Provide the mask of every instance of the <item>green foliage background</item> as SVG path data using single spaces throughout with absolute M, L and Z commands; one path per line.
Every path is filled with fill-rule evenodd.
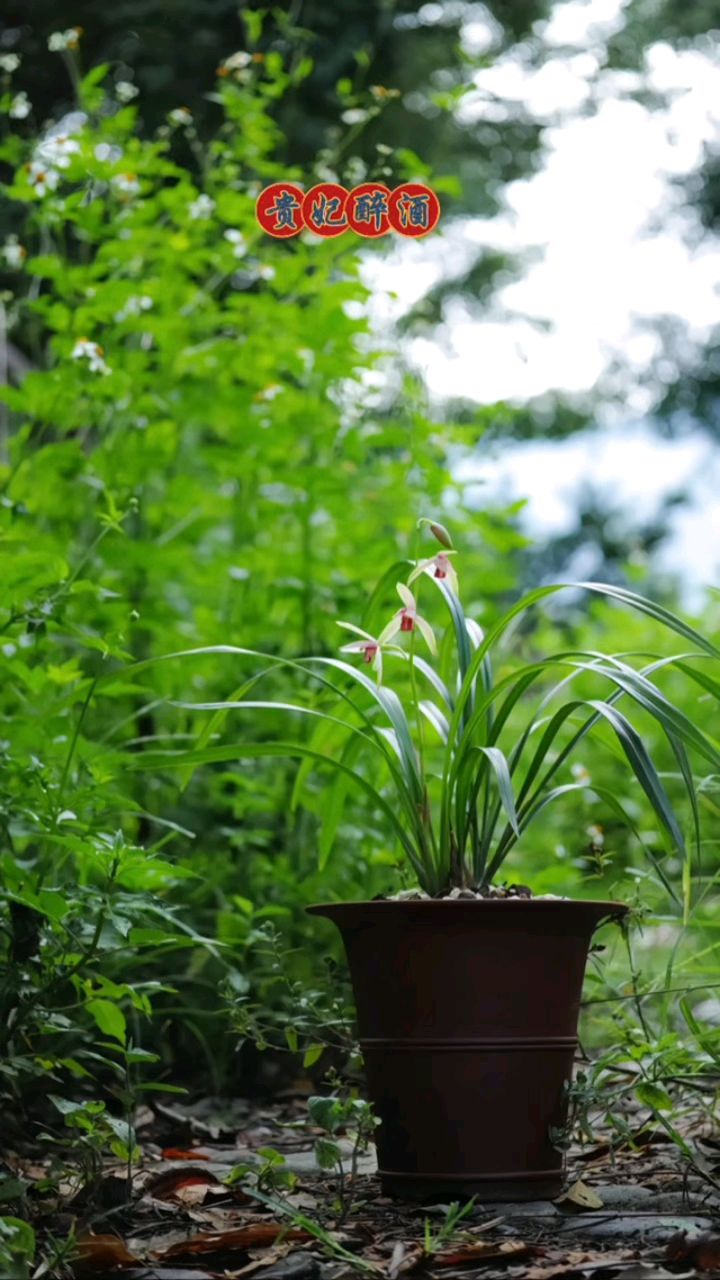
M 225 121 L 208 147 L 201 181 L 170 157 L 171 136 L 143 140 L 136 132 L 137 109 L 105 98 L 102 71 L 90 73 L 78 88 L 86 119 L 57 191 L 37 197 L 26 164 L 32 140 L 8 139 L 4 157 L 18 166 L 9 194 L 26 254 L 6 316 L 38 365 L 4 395 L 2 482 L 2 819 L 10 956 L 31 966 L 9 982 L 6 1036 L 16 1050 L 36 1014 L 59 987 L 74 986 L 73 1005 L 91 1002 L 106 978 L 135 976 L 133 985 L 169 976 L 218 1008 L 220 981 L 247 987 L 245 949 L 265 921 L 289 918 L 288 941 L 297 940 L 302 904 L 329 892 L 356 895 L 381 886 L 396 853 L 371 818 L 348 830 L 329 878 L 317 875 L 317 824 L 310 810 L 290 811 L 293 770 L 246 765 L 197 777 L 180 793 L 176 779 L 134 774 L 131 757 L 149 743 L 185 743 L 199 727 L 171 701 L 226 696 L 242 676 L 229 660 L 169 662 L 139 673 L 132 664 L 187 648 L 232 643 L 288 654 L 336 649 L 336 617 L 353 613 L 387 557 L 405 549 L 419 510 L 457 501 L 446 457 L 452 437 L 426 418 L 419 387 L 405 384 L 402 413 L 384 409 L 364 372 L 372 367 L 353 242 L 273 244 L 253 220 L 258 188 L 286 171 L 276 157 L 280 134 L 267 109 L 293 82 L 277 56 L 259 63 L 250 80 L 217 82 Z M 467 526 L 466 550 L 495 547 L 498 561 L 483 573 L 484 608 L 512 587 L 511 553 L 522 541 L 500 512 L 469 518 L 457 509 L 456 529 Z M 102 373 L 72 352 L 82 339 L 102 346 Z M 198 933 L 224 943 L 186 952 L 187 939 Z M 219 1055 L 191 1018 L 212 1063 Z M 227 230 L 244 237 L 239 259 Z M 27 1002 L 19 991 L 27 979 L 34 992 Z
M 365 595 L 392 560 L 407 553 L 419 514 L 440 514 L 454 529 L 466 612 L 485 625 L 516 592 L 523 543 L 512 511 L 472 510 L 452 471 L 458 450 L 476 448 L 491 414 L 453 425 L 429 417 L 422 388 L 401 372 L 392 395 L 378 372 L 387 362 L 368 332 L 356 241 L 271 243 L 254 223 L 254 201 L 261 187 L 279 176 L 308 180 L 314 153 L 339 171 L 363 147 L 368 171 L 401 178 L 423 171 L 390 95 L 385 134 L 382 96 L 354 80 L 340 86 L 330 108 L 329 85 L 347 72 L 348 50 L 333 57 L 329 35 L 318 67 L 261 43 L 258 59 L 239 75 L 208 79 L 188 123 L 167 121 L 171 90 L 147 77 L 150 100 L 119 101 L 115 70 L 100 66 L 74 84 L 84 119 L 67 125 L 76 144 L 54 190 L 40 197 L 31 183 L 38 129 L 11 120 L 0 154 L 8 173 L 3 217 L 26 252 L 8 267 L 1 316 L 15 354 L 0 420 L 0 893 L 5 971 L 0 1001 L 0 1079 L 22 1130 L 48 1091 L 82 1094 L 99 1080 L 117 1102 L 117 1068 L 145 1071 L 138 1044 L 159 1052 L 155 1079 L 185 1074 L 189 1052 L 216 1089 L 257 1084 L 254 1060 L 236 1057 L 236 1034 L 295 1048 L 337 1024 L 336 954 L 324 957 L 302 909 L 317 898 L 371 896 L 397 883 L 396 852 L 376 814 L 350 805 L 330 865 L 318 872 L 318 831 L 324 801 L 323 778 L 305 788 L 302 805 L 291 805 L 296 766 L 247 762 L 181 777 L 136 769 L 146 747 L 185 746 L 203 727 L 178 703 L 229 697 L 249 672 L 233 657 L 156 660 L 182 650 L 229 643 L 289 656 L 336 651 L 338 617 L 361 621 Z M 706 832 L 691 928 L 676 918 L 629 839 L 589 794 L 578 797 L 529 839 L 510 870 L 537 891 L 635 897 L 654 908 L 672 937 L 673 961 L 686 979 L 708 986 L 714 963 L 715 779 L 702 784 Z M 612 652 L 658 647 L 650 622 L 573 600 L 515 638 L 525 660 L 564 641 Z M 617 753 L 601 738 L 582 763 L 636 814 L 651 843 L 657 835 Z M 715 704 L 672 677 L 671 695 L 711 733 Z M 540 7 L 494 5 L 510 39 L 540 14 Z M 309 77 L 325 120 L 298 121 L 292 105 Z M 356 144 L 337 117 L 362 102 L 370 128 Z M 202 55 L 209 68 L 230 53 L 219 19 Z M 246 721 L 226 723 L 223 741 L 273 729 Z M 75 348 L 82 339 L 102 347 L 97 368 Z M 392 72 L 400 53 L 383 45 L 380 70 Z M 530 164 L 531 128 L 512 164 Z M 432 151 L 446 136 L 415 124 Z M 648 748 L 671 770 L 648 725 Z M 716 630 L 717 606 L 712 602 L 701 625 Z M 651 956 L 645 981 L 652 986 L 659 967 Z M 38 41 L 49 19 L 39 4 Z M 595 975 L 601 992 L 616 979 Z

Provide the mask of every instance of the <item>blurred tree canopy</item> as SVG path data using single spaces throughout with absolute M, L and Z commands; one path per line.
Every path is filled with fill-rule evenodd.
M 695 0 L 691 5 L 679 0 L 631 0 L 625 11 L 625 22 L 609 43 L 608 54 L 610 66 L 629 68 L 638 67 L 649 42 L 663 41 L 682 49 L 694 49 L 710 54 L 717 51 L 720 22 L 720 7 L 716 0 Z M 720 436 L 720 325 L 705 349 L 689 348 L 679 327 L 665 320 L 661 327 L 663 347 L 660 359 L 674 359 L 678 373 L 659 404 L 658 417 L 671 431 L 686 430 L 689 424 L 706 429 L 714 438 Z M 686 197 L 699 214 L 701 225 L 708 231 L 716 234 L 720 228 L 720 141 L 705 146 L 702 163 L 684 182 Z
M 177 106 L 191 106 L 198 137 L 195 148 L 181 130 L 172 135 L 172 156 L 200 177 L 204 145 L 213 135 L 223 114 L 214 79 L 219 65 L 237 49 L 251 49 L 258 59 L 278 52 L 289 66 L 312 60 L 312 69 L 270 105 L 279 129 L 277 158 L 310 179 L 331 170 L 350 185 L 370 174 L 392 181 L 394 160 L 433 178 L 443 196 L 446 219 L 467 216 L 491 218 L 502 209 L 508 183 L 529 176 L 542 165 L 544 125 L 522 101 L 488 100 L 488 111 L 463 113 L 464 99 L 472 98 L 474 73 L 510 56 L 526 67 L 537 67 L 577 49 L 557 50 L 544 42 L 544 24 L 561 6 L 550 0 L 445 0 L 440 4 L 409 0 L 346 0 L 337 5 L 301 0 L 273 8 L 230 0 L 124 0 L 102 7 L 85 0 L 9 0 L 0 46 L 23 55 L 16 84 L 28 93 L 38 123 L 72 108 L 72 85 L 60 75 L 57 58 L 47 47 L 51 32 L 73 23 L 83 27 L 81 56 L 85 66 L 107 63 L 111 82 L 132 81 L 140 91 L 140 132 L 150 136 Z M 662 387 L 658 366 L 674 370 L 655 411 L 657 429 L 671 434 L 699 426 L 716 436 L 720 430 L 720 346 L 715 338 L 705 350 L 690 343 L 680 321 L 666 316 L 657 326 L 663 349 L 645 372 L 646 381 Z M 683 49 L 711 50 L 720 16 L 716 0 L 628 0 L 620 27 L 599 43 L 598 80 L 607 69 L 641 69 L 647 48 L 661 40 Z M 480 435 L 499 440 L 562 439 L 593 424 L 593 411 L 558 392 L 538 403 L 484 406 L 451 398 L 432 410 L 443 422 L 457 424 L 470 448 Z M 460 295 L 472 316 L 491 308 L 498 288 L 523 268 L 510 254 L 477 243 L 461 255 L 448 255 L 448 271 L 401 319 L 400 333 L 431 335 Z M 592 538 L 600 565 L 615 574 L 633 547 L 651 551 L 662 537 L 662 511 L 647 530 L 625 526 L 618 512 L 605 530 L 595 499 L 587 505 L 578 494 L 578 527 L 569 540 L 577 548 Z M 711 234 L 720 223 L 720 153 L 708 146 L 701 166 L 683 182 L 687 199 Z M 403 376 L 386 382 L 388 400 L 403 397 Z M 569 550 L 563 538 L 546 560 L 548 571 Z M 647 89 L 626 91 L 649 102 Z M 404 348 L 400 342 L 395 356 L 402 370 Z M 477 39 L 476 27 L 491 35 Z
M 63 85 L 46 42 L 51 33 L 64 25 L 81 25 L 83 58 L 88 65 L 108 62 L 116 79 L 133 78 L 142 94 L 144 125 L 150 131 L 162 123 L 170 109 L 191 104 L 201 136 L 217 127 L 220 111 L 216 96 L 211 92 L 217 67 L 235 50 L 251 48 L 263 56 L 274 50 L 289 59 L 312 58 L 311 74 L 277 104 L 277 117 L 284 139 L 284 155 L 289 164 L 312 165 L 324 147 L 337 136 L 342 111 L 353 110 L 354 95 L 372 85 L 380 98 L 397 93 L 383 108 L 381 118 L 366 120 L 352 138 L 352 156 L 370 163 L 375 159 L 377 143 L 413 151 L 437 174 L 454 178 L 453 196 L 465 189 L 464 206 L 487 214 L 494 211 L 498 188 L 527 171 L 539 146 L 540 130 L 532 120 L 521 115 L 489 130 L 467 129 L 446 109 L 466 87 L 477 60 L 463 45 L 463 28 L 481 6 L 466 3 L 430 4 L 409 0 L 347 0 L 338 6 L 312 0 L 271 9 L 260 3 L 238 5 L 237 0 L 127 0 L 103 8 L 87 0 L 57 4 L 56 0 L 34 0 L 10 5 L 2 47 L 28 54 L 19 81 L 41 117 L 71 106 L 70 86 Z M 495 55 L 529 34 L 534 23 L 547 14 L 551 0 L 491 0 L 489 7 L 497 32 Z
M 256 0 L 121 0 L 109 7 L 85 0 L 9 0 L 0 48 L 24 55 L 16 83 L 29 94 L 38 121 L 72 107 L 72 86 L 59 75 L 57 61 L 46 45 L 51 32 L 70 24 L 83 27 L 82 56 L 87 65 L 107 63 L 114 80 L 132 79 L 141 92 L 141 127 L 151 134 L 177 106 L 191 104 L 200 139 L 212 135 L 222 111 L 213 86 L 217 67 L 236 49 L 249 48 L 262 57 L 275 50 L 292 63 L 311 58 L 313 70 L 274 105 L 282 137 L 281 159 L 312 172 L 343 133 L 345 150 L 332 158 L 342 180 L 361 180 L 367 170 L 378 172 L 378 145 L 415 159 L 417 168 L 433 174 L 450 200 L 448 214 L 492 217 L 502 205 L 506 184 L 530 174 L 542 161 L 543 126 L 521 102 L 502 103 L 486 118 L 469 121 L 454 109 L 472 88 L 474 73 L 515 51 L 526 65 L 539 65 L 558 52 L 543 45 L 543 24 L 559 6 L 548 0 L 445 0 L 440 4 L 409 0 L 345 0 L 340 6 L 305 0 L 271 8 Z M 679 0 L 628 0 L 619 29 L 608 37 L 599 69 L 641 69 L 647 47 L 662 40 L 681 48 L 712 49 L 720 14 L 716 0 L 687 4 Z M 664 353 L 673 350 L 678 373 L 659 409 L 674 430 L 690 417 L 717 431 L 720 370 L 717 343 L 707 352 L 683 351 L 677 330 L 664 321 Z M 517 267 L 505 254 L 479 247 L 467 262 L 427 293 L 404 320 L 406 330 L 438 325 L 448 302 L 461 293 L 476 307 L 489 305 L 496 285 Z M 495 419 L 505 437 L 563 436 L 588 425 L 589 416 L 559 399 L 550 422 L 533 408 Z M 686 182 L 687 196 L 710 231 L 720 220 L 720 157 L 708 147 L 702 166 Z M 488 47 L 473 44 L 473 23 L 492 31 Z M 371 86 L 377 91 L 377 113 L 357 105 Z M 473 418 L 472 405 L 452 404 L 447 417 Z M 180 162 L 193 165 L 186 141 L 179 137 Z M 348 112 L 359 117 L 349 136 L 342 123 Z

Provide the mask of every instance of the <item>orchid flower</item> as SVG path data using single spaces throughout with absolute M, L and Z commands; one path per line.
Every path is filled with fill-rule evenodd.
M 427 559 L 418 562 L 409 577 L 408 582 L 411 583 L 424 572 L 437 579 L 446 579 L 451 589 L 456 596 L 459 594 L 458 576 L 449 558 L 452 555 L 457 554 L 452 550 L 447 550 Z
M 382 637 L 376 638 L 354 624 L 338 620 L 337 625 L 358 635 L 360 638 L 340 647 L 340 653 L 361 653 L 366 663 L 372 666 L 376 673 L 378 685 L 382 682 Z
M 415 598 L 407 586 L 402 583 L 397 583 L 397 591 L 403 604 L 402 608 L 396 613 L 380 635 L 379 639 L 380 645 L 385 644 L 400 632 L 412 632 L 417 628 L 423 636 L 433 656 L 437 651 L 436 639 L 431 626 L 418 612 Z

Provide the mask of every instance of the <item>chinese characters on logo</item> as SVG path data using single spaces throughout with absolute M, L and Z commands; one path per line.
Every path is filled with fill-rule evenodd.
M 391 193 L 387 187 L 378 183 L 367 182 L 354 188 L 347 197 L 347 213 L 350 226 L 359 235 L 369 238 L 378 238 L 385 235 L 390 230 L 389 211 L 389 201 Z
M 298 234 L 305 226 L 302 211 L 305 196 L 301 188 L 291 183 L 276 183 L 262 190 L 256 204 L 256 213 L 257 219 L 263 229 L 276 238 L 288 238 Z
M 398 187 L 390 194 L 388 205 L 388 213 L 390 224 L 400 234 L 411 237 L 421 237 L 435 228 L 440 216 L 440 204 L 438 198 L 430 188 L 418 183 L 409 183 Z
M 348 223 L 345 208 L 348 193 L 344 187 L 329 182 L 313 187 L 304 198 L 302 210 L 305 226 L 322 237 L 333 237 L 347 231 Z
M 338 184 L 328 182 L 315 185 L 306 193 L 294 183 L 276 182 L 265 188 L 259 196 L 256 206 L 257 220 L 264 231 L 277 238 L 289 238 L 306 229 L 321 237 L 335 237 L 351 230 L 366 238 L 380 238 L 392 230 L 403 236 L 416 238 L 426 235 L 434 229 L 440 218 L 440 201 L 431 188 L 419 183 L 405 183 L 392 190 L 381 183 L 365 182 L 350 191 Z

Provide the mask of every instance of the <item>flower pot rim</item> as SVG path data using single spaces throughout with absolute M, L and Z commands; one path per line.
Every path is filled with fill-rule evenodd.
M 620 918 L 628 914 L 630 907 L 621 902 L 609 900 L 566 898 L 520 897 L 504 898 L 456 899 L 449 898 L 429 899 L 375 899 L 317 903 L 306 906 L 305 911 L 310 914 L 329 916 L 331 912 L 343 914 L 352 913 L 369 908 L 381 911 L 401 910 L 413 914 L 420 914 L 448 909 L 456 911 L 497 911 L 508 910 L 512 902 L 512 911 L 565 911 L 571 908 L 575 910 L 586 908 L 589 914 L 596 916 L 606 913 L 609 918 Z

